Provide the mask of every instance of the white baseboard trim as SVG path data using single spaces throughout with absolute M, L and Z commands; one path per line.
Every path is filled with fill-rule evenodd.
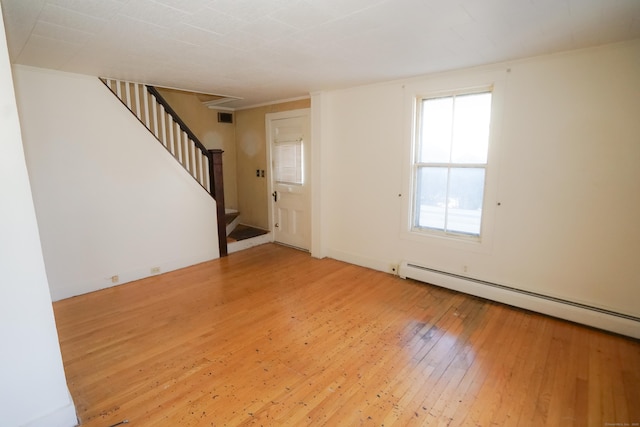
M 399 277 L 408 278 L 469 294 L 563 319 L 638 339 L 640 335 L 640 319 L 632 316 L 544 295 L 531 292 L 435 270 L 404 261 L 399 266 Z
M 79 425 L 74 403 L 69 393 L 69 403 L 66 405 L 44 416 L 31 421 L 23 425 L 23 427 L 73 427 Z
M 145 267 L 123 271 L 115 271 L 112 275 L 101 278 L 94 278 L 72 286 L 67 285 L 65 288 L 58 288 L 50 285 L 50 289 L 52 301 L 56 301 L 100 290 L 120 285 L 145 278 L 187 267 L 215 259 L 211 254 L 201 254 L 188 257 L 161 262 Z M 111 276 L 117 276 L 118 280 L 114 283 Z
M 376 259 L 365 257 L 348 252 L 342 251 L 333 250 L 329 250 L 327 253 L 327 257 L 352 264 L 371 269 L 383 272 L 388 272 L 389 264 L 380 261 Z

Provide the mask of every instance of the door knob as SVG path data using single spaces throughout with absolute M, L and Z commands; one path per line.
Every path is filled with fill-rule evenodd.
M 276 191 L 275 190 L 272 194 L 274 201 L 275 202 L 277 202 L 278 196 L 278 192 Z

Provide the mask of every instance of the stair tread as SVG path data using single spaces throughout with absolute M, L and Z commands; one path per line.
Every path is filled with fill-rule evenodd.
M 239 216 L 239 212 L 235 212 L 231 213 L 226 213 L 225 216 L 225 220 L 226 224 L 229 224 Z
M 228 241 L 238 241 L 247 239 L 263 235 L 268 233 L 269 231 L 241 224 L 234 230 L 230 233 L 228 237 Z

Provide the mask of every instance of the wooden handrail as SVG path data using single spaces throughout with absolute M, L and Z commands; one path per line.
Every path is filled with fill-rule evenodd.
M 189 128 L 168 103 L 162 96 L 157 89 L 153 86 L 146 85 L 148 92 L 152 94 L 156 99 L 158 103 L 162 105 L 167 113 L 171 115 L 173 119 L 187 135 L 195 144 L 198 148 L 204 155 L 208 155 L 208 150 L 199 140 L 196 136 Z

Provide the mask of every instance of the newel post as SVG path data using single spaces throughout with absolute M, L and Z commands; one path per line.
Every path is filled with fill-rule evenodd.
M 222 158 L 223 150 L 219 149 L 209 149 L 207 153 L 209 168 L 210 192 L 216 201 L 217 209 L 218 234 L 220 257 L 227 256 L 228 252 L 227 248 L 225 210 L 223 179 L 223 173 Z

